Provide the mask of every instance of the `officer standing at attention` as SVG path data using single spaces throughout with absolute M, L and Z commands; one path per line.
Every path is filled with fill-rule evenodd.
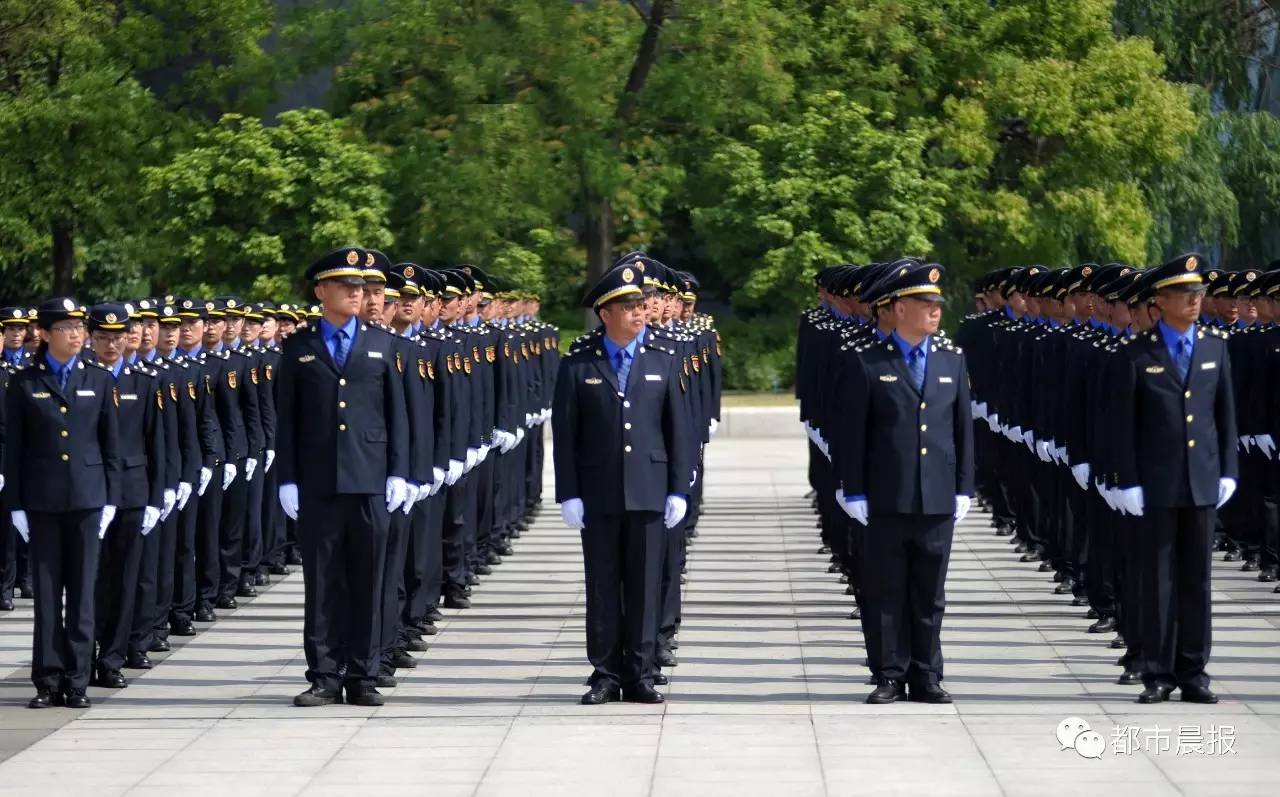
M 951 697 L 940 685 L 943 675 L 940 630 L 945 603 L 944 588 L 954 526 L 969 510 L 973 485 L 973 432 L 966 365 L 961 351 L 939 336 L 942 266 L 908 261 L 881 279 L 876 304 L 893 307 L 894 332 L 863 347 L 859 364 L 844 369 L 836 394 L 845 400 L 841 464 L 837 477 L 849 516 L 869 528 L 863 541 L 862 584 L 865 606 L 863 618 L 870 667 L 877 684 L 867 703 L 892 703 L 903 697 L 909 681 L 912 701 L 949 704 Z
M 85 693 L 91 675 L 94 635 L 94 592 L 100 541 L 115 515 L 120 496 L 121 467 L 113 380 L 108 370 L 84 365 L 79 356 L 85 340 L 85 310 L 70 298 L 54 298 L 40 306 L 36 321 L 45 334 L 32 366 L 12 376 L 6 395 L 5 499 L 15 528 L 30 544 L 33 584 L 36 593 L 31 676 L 38 692 L 28 705 L 34 709 L 57 705 L 83 709 L 91 704 Z
M 304 646 L 311 688 L 295 697 L 295 706 L 308 707 L 339 703 L 344 687 L 348 703 L 377 707 L 385 702 L 375 686 L 381 655 L 381 592 L 390 514 L 400 509 L 407 496 L 406 478 L 410 475 L 410 438 L 402 379 L 395 366 L 396 340 L 359 322 L 367 251 L 354 246 L 328 253 L 305 271 L 323 308 L 319 321 L 287 339 L 277 380 L 277 457 L 280 474 L 279 500 L 286 515 L 297 520 L 304 563 Z
M 555 389 L 553 431 L 556 492 L 565 524 L 581 530 L 585 569 L 587 655 L 594 668 L 583 704 L 597 705 L 623 698 L 630 702 L 661 703 L 664 697 L 653 689 L 652 670 L 659 605 L 659 584 L 665 546 L 665 529 L 676 527 L 686 512 L 693 467 L 687 441 L 698 432 L 690 427 L 683 394 L 687 389 L 675 350 L 646 340 L 642 274 L 628 265 L 612 269 L 588 292 L 584 304 L 593 308 L 604 324 L 562 360 Z
M 1184 702 L 1217 703 L 1205 671 L 1211 644 L 1211 551 L 1217 511 L 1234 493 L 1238 471 L 1236 423 L 1231 368 L 1225 336 L 1220 330 L 1198 326 L 1204 289 L 1201 255 L 1186 254 L 1148 273 L 1160 319 L 1150 331 L 1127 340 L 1121 349 L 1114 390 L 1116 479 L 1125 510 L 1142 518 L 1140 551 L 1143 678 L 1145 688 L 1137 702 L 1162 703 L 1177 686 Z

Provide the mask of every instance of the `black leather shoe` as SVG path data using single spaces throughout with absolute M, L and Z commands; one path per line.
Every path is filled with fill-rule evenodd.
M 195 620 L 198 622 L 215 622 L 217 618 L 216 614 L 210 606 L 200 606 L 195 613 Z
M 129 669 L 148 670 L 153 667 L 153 663 L 145 653 L 139 652 L 132 652 L 128 654 L 124 667 Z
M 504 557 L 508 557 L 514 555 L 514 550 L 510 544 L 506 543 L 503 543 L 498 546 L 496 550 L 499 555 Z
M 877 686 L 864 701 L 869 704 L 886 704 L 893 703 L 906 696 L 906 689 L 904 683 L 884 678 L 876 678 Z
M 1095 620 L 1099 618 L 1099 615 L 1096 609 L 1090 608 L 1087 612 L 1085 617 L 1088 619 Z
M 75 709 L 88 709 L 91 705 L 91 701 L 82 690 L 71 690 L 66 693 L 63 699 L 63 705 L 68 708 Z
M 1273 566 L 1264 568 L 1259 572 L 1258 581 L 1263 582 L 1275 582 L 1278 578 L 1278 573 L 1277 568 Z
M 417 627 L 422 636 L 433 636 L 438 634 L 439 632 L 438 628 L 433 624 L 429 622 L 424 622 Z
M 184 622 L 174 623 L 170 625 L 170 635 L 184 637 L 195 636 L 197 632 L 193 625 L 189 620 Z
M 238 604 L 233 596 L 227 595 L 219 597 L 216 602 L 215 605 L 217 609 L 226 610 L 233 610 L 238 609 Z
M 819 555 L 830 555 L 831 551 L 830 547 L 826 545 L 823 545 L 815 552 Z
M 1280 593 L 1280 585 L 1279 585 L 1272 591 L 1275 593 Z
M 1115 631 L 1117 627 L 1117 621 L 1115 617 L 1101 617 L 1087 629 L 1089 633 L 1109 633 Z
M 664 686 L 669 684 L 669 677 L 660 672 L 653 676 L 653 682 L 655 686 Z
M 267 566 L 268 573 L 272 575 L 285 576 L 290 575 L 292 571 L 287 565 L 273 564 Z
M 93 680 L 94 685 L 105 688 L 114 689 L 122 689 L 127 687 L 127 682 L 119 670 L 98 669 Z
M 861 620 L 861 608 L 856 605 L 849 615 L 849 619 L 854 620 Z
M 658 664 L 663 667 L 674 667 L 678 665 L 678 660 L 670 650 L 662 649 L 657 652 L 655 658 Z
M 847 584 L 849 583 L 849 578 L 847 574 L 843 573 L 837 578 L 838 583 Z
M 925 684 L 918 687 L 912 687 L 909 696 L 909 701 L 937 704 L 948 704 L 953 702 L 949 693 L 938 684 Z
M 584 694 L 580 700 L 581 705 L 599 705 L 620 700 L 620 691 L 617 686 L 606 685 L 593 686 L 589 691 Z
M 31 709 L 40 709 L 63 705 L 64 701 L 63 695 L 59 692 L 46 688 L 39 688 L 36 695 L 28 702 L 27 707 Z
M 394 688 L 398 686 L 398 681 L 395 676 L 388 674 L 381 674 L 376 677 L 375 682 L 376 687 L 381 688 Z
M 680 646 L 678 639 L 673 636 L 670 641 L 667 643 L 667 647 L 672 650 L 678 649 Z
M 406 640 L 405 645 L 406 650 L 414 652 L 425 652 L 429 649 L 427 643 L 420 638 L 411 638 Z
M 1134 685 L 1142 682 L 1142 672 L 1134 670 L 1125 670 L 1118 678 L 1116 683 L 1120 685 Z
M 392 655 L 388 660 L 388 664 L 397 669 L 412 669 L 418 666 L 417 659 L 412 656 L 406 651 L 401 650 Z
M 430 623 L 440 622 L 444 617 L 437 607 L 434 606 L 429 608 L 425 614 L 423 619 Z
M 254 583 L 255 587 L 267 586 L 271 583 L 267 571 L 260 571 L 254 575 Z
M 9 598 L 0 598 L 0 611 L 12 611 L 16 608 L 13 599 Z
M 18 597 L 25 599 L 34 599 L 34 591 L 30 583 L 31 582 L 20 582 L 18 585 Z
M 324 689 L 317 686 L 313 686 L 306 691 L 295 696 L 292 703 L 296 707 L 315 707 L 334 704 L 342 702 L 341 690 L 335 689 Z
M 1115 649 L 1123 649 L 1127 647 L 1127 643 L 1122 634 L 1117 634 L 1115 638 L 1113 638 L 1109 644 L 1110 648 Z
M 641 683 L 626 691 L 623 696 L 624 702 L 647 704 L 658 704 L 664 702 L 664 697 L 654 689 L 652 685 L 645 683 Z
M 1195 686 L 1182 686 L 1180 692 L 1180 699 L 1185 702 L 1189 702 L 1207 704 L 1215 704 L 1219 702 L 1219 697 L 1207 687 Z
M 475 571 L 478 575 L 482 575 L 484 576 L 491 575 L 493 571 L 489 564 L 481 563 L 476 566 Z
M 235 595 L 238 597 L 248 598 L 257 597 L 258 593 L 254 584 L 247 582 L 243 582 L 238 585 Z M 219 604 L 219 608 L 230 608 L 228 607 L 224 607 Z
M 1029 550 L 1019 558 L 1019 561 L 1025 563 L 1036 562 L 1040 560 L 1039 554 Z
M 466 576 L 466 585 L 465 589 L 468 595 L 470 594 L 470 587 L 479 585 L 480 583 L 478 573 L 473 571 Z
M 446 608 L 455 609 L 467 609 L 471 608 L 471 604 L 468 598 L 462 592 L 450 592 L 445 595 L 443 603 Z
M 847 596 L 851 596 L 856 594 L 856 588 L 851 584 L 845 588 L 844 594 Z
M 1047 572 L 1053 571 L 1054 569 L 1053 565 L 1047 561 L 1042 561 L 1037 570 L 1042 573 Z
M 1228 562 L 1236 562 L 1242 560 L 1242 555 L 1239 550 L 1228 550 L 1223 558 L 1223 561 Z
M 164 638 L 156 637 L 150 644 L 148 648 L 148 652 L 168 652 L 172 649 L 170 643 Z
M 496 551 L 492 551 L 485 557 L 485 563 L 492 566 L 502 565 L 502 560 Z
M 1148 686 L 1140 693 L 1137 699 L 1137 703 L 1148 704 L 1166 702 L 1174 687 L 1163 685 Z
M 1053 591 L 1055 595 L 1063 595 L 1070 594 L 1073 592 L 1075 584 L 1072 582 L 1065 581 L 1056 585 Z
M 287 555 L 286 560 L 286 564 L 290 566 L 303 566 L 303 561 L 300 552 L 296 549 L 291 549 Z
M 383 706 L 386 698 L 378 692 L 376 687 L 361 685 L 349 685 L 345 688 L 347 704 L 372 707 Z

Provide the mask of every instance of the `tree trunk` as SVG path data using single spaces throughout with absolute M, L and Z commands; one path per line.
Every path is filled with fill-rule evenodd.
M 64 219 L 54 220 L 51 228 L 52 240 L 52 259 L 53 269 L 52 290 L 54 295 L 68 296 L 73 294 L 74 243 L 72 225 Z
M 590 188 L 585 188 L 587 216 L 585 234 L 587 254 L 587 285 L 593 285 L 601 278 L 612 263 L 614 250 L 614 222 L 610 198 L 601 196 Z M 590 330 L 599 324 L 599 320 L 591 309 L 587 309 L 584 314 L 584 328 Z

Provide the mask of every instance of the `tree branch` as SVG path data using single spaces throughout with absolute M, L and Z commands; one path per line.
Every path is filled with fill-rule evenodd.
M 669 12 L 670 4 L 669 0 L 655 0 L 648 18 L 645 31 L 640 41 L 639 48 L 616 112 L 615 118 L 625 124 L 633 120 L 638 104 L 638 98 L 657 59 L 660 32 Z

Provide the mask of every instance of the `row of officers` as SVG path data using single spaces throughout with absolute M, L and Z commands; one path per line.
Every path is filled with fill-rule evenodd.
M 810 474 L 825 547 L 857 603 L 853 617 L 862 621 L 874 689 L 869 702 L 894 702 L 910 683 L 912 700 L 943 701 L 940 638 L 951 524 L 965 517 L 973 494 L 990 509 L 996 533 L 1009 538 L 1026 561 L 1054 574 L 1055 592 L 1089 608 L 1093 633 L 1118 632 L 1111 645 L 1122 650 L 1120 684 L 1140 684 L 1139 703 L 1163 702 L 1177 689 L 1183 702 L 1216 703 L 1206 670 L 1211 644 L 1210 569 L 1213 548 L 1227 548 L 1267 581 L 1275 578 L 1276 499 L 1273 373 L 1280 374 L 1280 339 L 1273 338 L 1280 270 L 1228 272 L 1208 269 L 1202 256 L 1189 253 L 1159 266 L 1140 270 L 1123 264 L 1006 268 L 984 275 L 973 284 L 979 312 L 962 320 L 953 344 L 935 330 L 922 346 L 911 313 L 900 308 L 941 269 L 908 258 L 888 265 L 834 267 L 819 274 L 820 306 L 801 317 L 796 389 L 811 442 Z M 956 387 L 934 396 L 935 346 L 963 364 L 937 375 Z M 900 521 L 876 522 L 881 513 L 929 517 L 943 531 L 930 536 Z M 910 396 L 900 387 L 909 371 L 915 380 L 917 351 L 924 352 L 923 389 Z M 884 403 L 878 426 L 864 425 L 866 395 Z M 943 499 L 954 489 L 954 509 Z
M 86 687 L 125 688 L 123 669 L 150 669 L 149 653 L 169 650 L 169 636 L 188 636 L 291 567 L 304 566 L 304 642 L 310 687 L 293 701 L 303 707 L 342 701 L 379 706 L 378 686 L 394 686 L 396 669 L 415 666 L 442 607 L 468 608 L 471 587 L 506 555 L 541 503 L 542 426 L 549 418 L 560 353 L 558 329 L 538 319 L 538 297 L 501 283 L 473 266 L 435 270 L 393 261 L 381 252 L 351 246 L 320 258 L 307 272 L 319 303 L 315 308 L 178 296 L 84 307 L 68 296 L 4 311 L 1 493 L 10 523 L 3 545 L 4 608 L 11 608 L 14 586 L 35 598 L 31 708 L 89 706 Z

